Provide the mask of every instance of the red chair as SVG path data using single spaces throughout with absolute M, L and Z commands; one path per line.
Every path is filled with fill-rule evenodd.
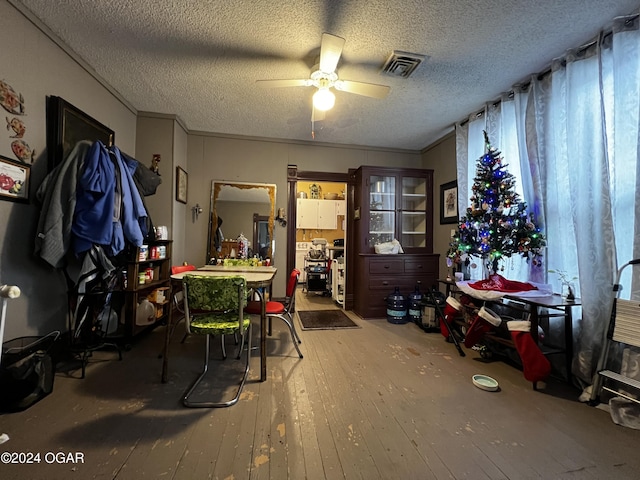
M 174 307 L 179 313 L 179 317 L 173 322 L 172 329 L 170 333 L 171 338 L 175 329 L 177 325 L 184 317 L 183 298 L 183 294 L 182 289 L 177 289 L 172 296 Z M 171 266 L 171 273 L 172 275 L 190 271 L 196 270 L 196 265 L 180 265 L 178 266 Z M 185 333 L 180 343 L 184 343 L 189 333 Z
M 285 322 L 291 334 L 294 345 L 298 353 L 300 358 L 304 358 L 298 344 L 302 342 L 296 331 L 293 319 L 293 314 L 295 302 L 295 292 L 300 271 L 295 268 L 291 273 L 287 285 L 285 302 L 269 301 L 266 302 L 266 315 L 270 322 L 272 318 L 278 318 Z M 254 315 L 261 315 L 261 301 L 249 301 L 245 308 L 245 312 Z
M 189 271 L 197 270 L 195 265 L 181 265 L 179 266 L 172 266 L 171 269 L 171 273 L 172 275 Z
M 182 295 L 182 290 L 177 288 L 173 295 L 173 302 L 175 307 L 181 315 L 178 319 L 174 324 L 174 328 L 177 323 L 184 317 L 184 313 Z M 180 265 L 178 266 L 171 266 L 171 274 L 173 275 L 185 272 L 196 270 L 196 265 Z M 184 342 L 184 337 L 182 341 Z

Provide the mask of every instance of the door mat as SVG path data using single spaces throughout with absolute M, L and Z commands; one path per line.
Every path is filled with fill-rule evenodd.
M 310 311 L 297 311 L 303 330 L 341 329 L 342 328 L 362 328 L 355 323 L 345 314 L 340 310 L 314 310 Z

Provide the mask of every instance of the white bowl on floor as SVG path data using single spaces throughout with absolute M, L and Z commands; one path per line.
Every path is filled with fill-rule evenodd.
M 473 375 L 472 380 L 474 385 L 479 388 L 486 391 L 498 391 L 499 385 L 497 381 L 491 377 L 484 375 L 476 374 L 478 375 Z

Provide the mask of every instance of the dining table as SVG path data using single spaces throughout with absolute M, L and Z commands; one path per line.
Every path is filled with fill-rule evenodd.
M 247 286 L 257 295 L 261 303 L 260 328 L 260 381 L 265 381 L 267 377 L 266 372 L 266 344 L 267 328 L 266 305 L 266 292 L 270 291 L 273 280 L 277 272 L 277 268 L 272 266 L 206 265 L 193 270 L 171 275 L 172 283 L 172 290 L 182 284 L 182 279 L 185 275 L 228 276 L 241 276 L 245 278 Z M 168 357 L 173 318 L 172 310 L 170 312 L 166 330 L 161 379 L 165 384 L 168 377 Z

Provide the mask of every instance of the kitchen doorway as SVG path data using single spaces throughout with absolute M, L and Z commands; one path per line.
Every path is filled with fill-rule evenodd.
M 352 309 L 353 300 L 349 283 L 349 244 L 348 220 L 353 188 L 350 173 L 316 172 L 298 171 L 296 166 L 289 165 L 288 170 L 288 212 L 289 221 L 287 225 L 287 272 L 297 267 L 302 273 L 300 290 L 304 290 L 309 302 L 333 303 L 336 308 Z M 308 254 L 311 249 L 322 250 L 322 258 L 326 257 L 326 262 L 320 261 L 313 262 L 313 268 L 309 269 Z M 306 276 L 308 269 L 312 271 L 312 279 L 313 294 L 309 294 L 308 289 L 310 279 Z M 316 220 L 314 214 L 324 216 L 324 220 Z M 327 268 L 326 277 L 322 271 L 323 264 Z M 325 213 L 317 213 L 318 209 L 325 209 Z M 305 209 L 299 216 L 299 208 Z M 321 223 L 329 219 L 329 224 Z M 313 256 L 318 256 L 316 251 Z

